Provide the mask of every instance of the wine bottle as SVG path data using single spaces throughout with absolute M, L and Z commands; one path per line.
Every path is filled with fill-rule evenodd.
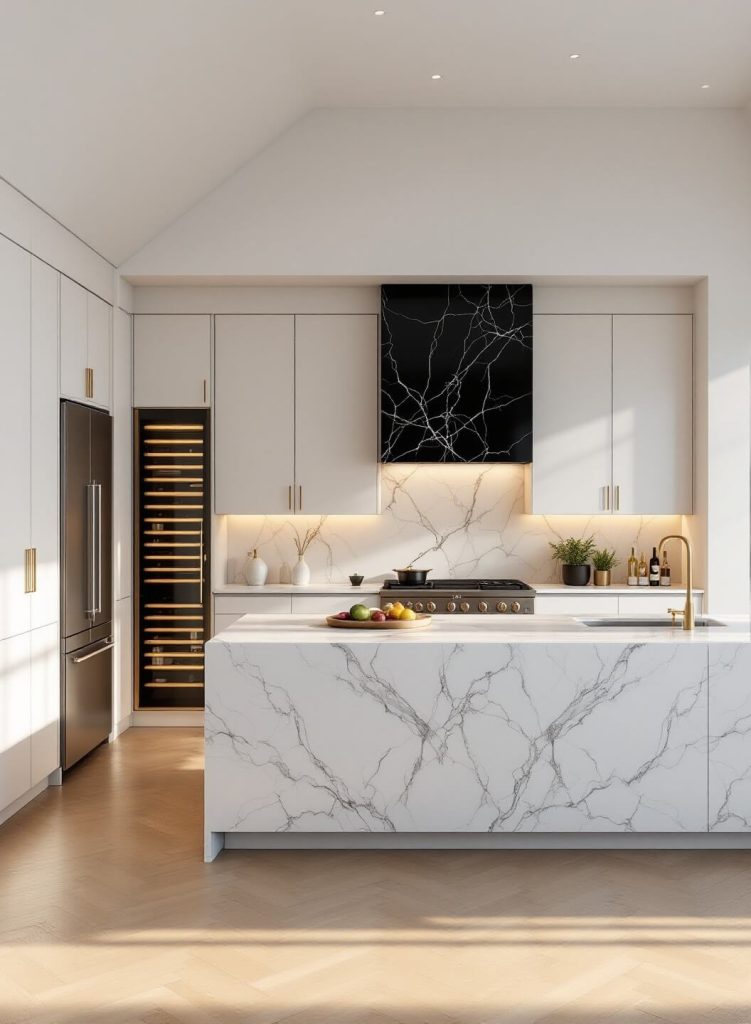
M 635 553 L 635 548 L 632 547 L 630 556 L 627 563 L 627 584 L 630 586 L 638 586 L 638 562 Z
M 660 562 L 657 553 L 656 547 L 653 547 L 653 553 L 649 563 L 649 578 L 648 582 L 650 587 L 658 587 L 660 584 Z
M 649 586 L 648 568 L 644 553 L 642 551 L 638 564 L 638 586 Z
M 660 571 L 660 586 L 667 587 L 671 587 L 671 571 L 667 559 L 667 552 L 663 548 L 663 559 Z

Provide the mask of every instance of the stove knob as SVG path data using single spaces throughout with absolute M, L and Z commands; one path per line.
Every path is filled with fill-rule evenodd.
M 464 613 L 466 613 L 470 611 L 470 605 L 468 602 L 464 601 L 460 603 L 460 610 Z
M 456 603 L 452 600 L 447 603 L 446 608 L 447 612 L 452 613 L 456 611 Z
M 480 601 L 478 604 L 478 611 L 481 613 L 486 613 L 488 610 L 488 604 L 484 601 Z
M 497 611 L 501 613 L 507 612 L 508 608 L 506 601 L 500 601 L 497 605 Z
M 412 609 L 413 607 L 413 602 L 409 601 L 406 601 L 405 603 L 405 607 Z
M 434 613 L 436 610 L 436 606 L 435 602 L 431 601 L 429 601 L 426 606 L 429 613 Z
M 414 604 L 414 610 L 417 612 L 422 612 L 423 610 L 423 603 L 419 601 Z
M 516 613 L 520 612 L 521 608 L 520 602 L 516 601 L 512 603 L 512 612 Z

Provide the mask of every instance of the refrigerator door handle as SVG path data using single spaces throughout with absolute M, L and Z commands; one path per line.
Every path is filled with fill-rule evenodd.
M 95 614 L 100 614 L 102 610 L 102 485 L 94 483 L 94 489 L 96 512 L 96 564 L 97 568 L 96 579 L 96 589 Z
M 96 508 L 95 485 L 89 482 L 86 486 L 87 514 L 86 520 L 87 524 L 87 588 L 85 614 L 92 619 L 96 613 Z
M 79 664 L 88 661 L 88 660 L 114 648 L 114 643 L 108 641 L 102 646 L 82 656 L 72 658 L 73 664 Z

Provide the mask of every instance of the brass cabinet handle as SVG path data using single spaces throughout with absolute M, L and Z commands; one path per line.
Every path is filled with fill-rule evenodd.
M 33 588 L 32 587 L 31 548 L 26 548 L 24 552 L 24 592 L 28 594 L 32 592 Z
M 85 367 L 85 397 L 90 398 L 94 398 L 94 370 L 90 367 Z
M 291 483 L 288 488 L 288 507 L 289 511 L 292 511 L 292 503 L 293 499 L 292 496 L 293 488 Z
M 620 505 L 620 489 L 619 485 L 615 485 L 615 511 L 619 511 Z
M 31 580 L 32 584 L 32 592 L 37 592 L 37 550 L 34 546 L 31 550 L 31 564 L 32 576 Z
M 303 507 L 303 493 L 302 486 L 300 483 L 299 488 L 299 511 L 302 511 Z
M 604 489 L 605 510 L 610 512 L 610 485 L 606 485 Z
M 206 403 L 207 401 L 207 380 L 203 378 L 203 402 Z

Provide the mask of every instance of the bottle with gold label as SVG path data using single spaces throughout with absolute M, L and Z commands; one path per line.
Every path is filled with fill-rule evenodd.
M 627 563 L 627 584 L 630 586 L 638 586 L 638 561 L 635 555 L 635 550 L 633 546 Z
M 671 571 L 667 559 L 667 552 L 663 548 L 663 558 L 660 570 L 660 586 L 667 587 L 671 587 Z
M 649 586 L 648 566 L 643 552 L 642 551 L 638 564 L 638 586 Z

